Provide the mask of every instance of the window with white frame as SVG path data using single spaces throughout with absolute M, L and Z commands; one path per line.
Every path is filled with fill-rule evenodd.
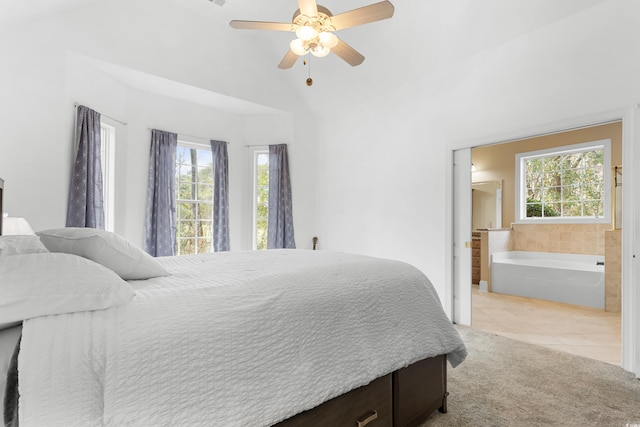
M 600 140 L 592 142 L 518 154 L 516 158 L 516 221 L 522 223 L 546 222 L 551 223 L 610 223 L 610 140 Z
M 253 156 L 253 213 L 252 217 L 253 221 L 253 249 L 262 250 L 267 248 L 268 218 L 269 188 L 269 154 L 268 150 L 255 150 Z
M 214 189 L 213 162 L 211 149 L 206 146 L 182 141 L 178 141 L 176 156 L 176 173 L 175 180 L 176 202 L 176 254 L 180 255 L 213 252 L 213 193 Z
M 114 231 L 114 200 L 115 196 L 114 171 L 115 142 L 116 136 L 116 130 L 114 126 L 101 121 L 101 165 L 103 177 L 103 199 L 104 219 L 105 229 L 109 231 Z

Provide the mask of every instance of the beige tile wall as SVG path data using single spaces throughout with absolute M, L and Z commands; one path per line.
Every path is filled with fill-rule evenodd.
M 609 312 L 621 312 L 621 289 L 622 267 L 621 249 L 622 245 L 622 238 L 621 229 L 605 232 L 605 310 Z
M 531 251 L 561 253 L 605 255 L 605 232 L 612 227 L 608 224 L 513 224 L 510 240 L 510 250 L 519 251 Z

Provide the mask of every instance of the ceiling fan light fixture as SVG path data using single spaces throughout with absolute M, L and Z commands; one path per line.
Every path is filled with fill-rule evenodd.
M 308 53 L 309 49 L 307 45 L 303 40 L 299 39 L 295 39 L 290 42 L 290 49 L 296 54 L 300 56 L 302 56 Z
M 322 45 L 330 49 L 335 47 L 338 43 L 339 41 L 337 35 L 336 37 L 333 33 L 326 31 L 322 31 L 318 36 L 318 38 Z
M 352 66 L 360 65 L 364 60 L 364 56 L 333 34 L 337 31 L 369 23 L 391 18 L 394 13 L 394 5 L 388 0 L 382 0 L 375 3 L 335 15 L 327 8 L 317 4 L 317 0 L 297 0 L 299 8 L 294 12 L 291 23 L 260 21 L 232 20 L 229 25 L 234 29 L 255 30 L 269 30 L 295 33 L 298 40 L 291 41 L 287 52 L 277 67 L 281 69 L 289 69 L 294 65 L 298 57 L 305 55 L 310 52 L 317 57 L 324 57 L 333 51 L 340 58 Z M 209 0 L 221 3 L 225 0 Z
M 296 30 L 296 36 L 300 39 L 306 41 L 313 39 L 318 36 L 318 32 L 313 26 L 305 25 L 303 26 L 299 26 Z

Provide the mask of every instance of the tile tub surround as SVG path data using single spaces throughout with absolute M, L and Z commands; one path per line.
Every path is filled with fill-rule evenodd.
M 621 312 L 621 292 L 622 270 L 622 233 L 620 229 L 605 232 L 605 310 L 609 312 Z
M 605 255 L 605 232 L 611 229 L 611 224 L 513 224 L 510 236 L 510 250 L 517 251 L 528 251 L 562 253 Z

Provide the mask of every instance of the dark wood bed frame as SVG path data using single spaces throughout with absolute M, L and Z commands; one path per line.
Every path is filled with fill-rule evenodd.
M 346 427 L 415 427 L 425 421 L 434 411 L 447 412 L 446 354 L 416 362 L 409 366 L 379 378 L 364 386 L 330 400 L 313 409 L 298 414 L 275 425 L 277 427 L 313 427 L 317 426 Z

